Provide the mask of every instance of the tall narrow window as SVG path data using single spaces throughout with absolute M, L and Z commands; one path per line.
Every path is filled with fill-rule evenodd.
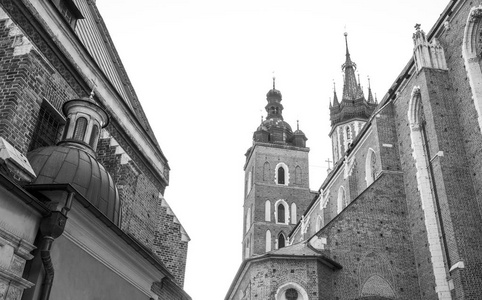
M 247 233 L 250 228 L 251 222 L 251 208 L 248 208 L 246 215 L 246 231 Z
M 94 125 L 92 129 L 91 135 L 90 138 L 89 145 L 93 148 L 94 148 L 98 137 L 99 129 L 98 125 Z
M 343 186 L 342 185 L 339 189 L 338 195 L 337 208 L 337 213 L 340 213 L 346 206 L 347 205 L 346 200 L 346 194 L 345 190 Z
M 266 232 L 266 252 L 272 251 L 271 250 L 271 232 L 272 231 L 268 230 Z
M 302 184 L 302 171 L 300 167 L 298 166 L 296 166 L 295 171 L 295 183 L 299 185 Z
M 270 222 L 271 220 L 271 204 L 269 200 L 268 199 L 265 203 L 265 221 Z
M 292 203 L 291 206 L 291 222 L 292 224 L 296 224 L 297 222 L 297 210 L 296 203 Z
M 375 150 L 369 149 L 367 153 L 365 168 L 367 186 L 371 184 L 375 180 L 377 171 L 376 164 L 376 155 L 374 151 Z
M 278 170 L 277 178 L 278 180 L 278 184 L 285 184 L 285 171 L 283 167 L 279 167 Z
M 77 119 L 77 120 L 74 131 L 73 139 L 81 141 L 83 141 L 87 125 L 87 120 L 85 117 L 81 117 Z
M 285 223 L 285 208 L 283 204 L 281 203 L 279 203 L 277 209 L 277 222 L 280 223 Z
M 278 249 L 285 247 L 286 241 L 286 239 L 283 233 L 280 233 L 278 236 Z

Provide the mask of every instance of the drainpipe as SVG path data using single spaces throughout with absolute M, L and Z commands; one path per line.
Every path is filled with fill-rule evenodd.
M 59 237 L 63 233 L 65 226 L 68 212 L 71 208 L 74 195 L 74 192 L 69 192 L 67 199 L 64 206 L 60 211 L 52 211 L 49 215 L 42 219 L 40 226 L 40 231 L 42 235 L 42 238 L 40 246 L 40 256 L 45 272 L 45 276 L 42 283 L 40 295 L 40 300 L 47 300 L 49 299 L 54 277 L 54 267 L 51 259 L 50 252 L 54 240 Z

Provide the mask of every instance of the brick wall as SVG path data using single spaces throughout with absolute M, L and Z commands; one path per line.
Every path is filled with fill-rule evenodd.
M 156 254 L 175 277 L 178 284 L 183 285 L 187 254 L 188 241 L 183 238 L 182 226 L 177 220 L 165 201 L 162 197 L 158 188 L 137 166 L 133 161 L 125 157 L 125 153 L 112 137 L 101 138 L 98 144 L 98 159 L 106 168 L 116 183 L 122 203 L 122 219 L 121 228 Z
M 37 51 L 19 29 L 2 11 L 0 15 L 0 129 L 0 135 L 25 155 L 28 150 L 41 104 L 44 98 L 51 103 L 59 112 L 63 103 L 67 100 L 78 96 L 48 62 Z
M 404 192 L 402 175 L 393 173 L 383 173 L 374 183 L 361 194 L 341 213 L 321 230 L 317 235 L 323 237 L 327 237 L 327 246 L 332 258 L 343 266 L 342 270 L 334 272 L 330 278 L 322 278 L 326 284 L 333 288 L 333 296 L 329 299 L 354 299 L 361 297 L 366 283 L 372 276 L 377 276 L 388 283 L 397 299 L 419 299 L 420 295 L 409 225 L 406 218 L 407 211 Z

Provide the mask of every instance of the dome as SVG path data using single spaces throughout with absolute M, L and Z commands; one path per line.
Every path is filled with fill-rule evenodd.
M 278 90 L 274 88 L 272 89 L 268 92 L 266 96 L 268 97 L 266 98 L 276 97 L 280 99 L 282 98 L 281 92 Z
M 102 165 L 93 157 L 82 150 L 77 148 L 61 146 L 50 146 L 36 149 L 28 153 L 27 157 L 37 177 L 32 184 L 70 184 L 84 197 L 91 203 L 110 220 L 115 224 L 119 226 L 120 214 L 120 202 L 117 191 L 112 178 Z
M 263 120 L 262 126 L 268 130 L 268 131 L 273 128 L 278 128 L 287 130 L 290 134 L 292 131 L 291 127 L 288 123 L 281 119 L 277 118 L 271 118 L 264 121 Z

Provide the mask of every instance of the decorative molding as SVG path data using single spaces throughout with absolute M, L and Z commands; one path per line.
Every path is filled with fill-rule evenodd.
M 414 47 L 414 59 L 418 72 L 423 68 L 428 68 L 444 70 L 448 70 L 444 53 L 444 51 L 442 47 L 436 38 L 433 38 L 431 42 L 428 42 L 427 38 L 424 31 L 420 29 L 420 25 L 417 23 L 416 31 L 413 35 Z

